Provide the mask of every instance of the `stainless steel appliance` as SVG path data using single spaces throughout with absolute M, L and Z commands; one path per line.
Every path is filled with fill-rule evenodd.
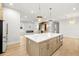
M 2 35 L 3 31 L 3 21 L 0 20 L 0 53 L 2 53 L 2 45 L 3 47 L 2 43 L 3 39 L 2 37 L 3 33 Z
M 6 51 L 7 47 L 7 43 L 8 35 L 8 26 L 7 21 L 4 21 L 0 20 L 0 54 Z
M 5 52 L 7 50 L 7 46 L 8 36 L 8 25 L 7 21 L 3 21 L 3 39 L 2 44 L 3 42 L 3 47 L 1 48 L 3 48 L 2 52 Z

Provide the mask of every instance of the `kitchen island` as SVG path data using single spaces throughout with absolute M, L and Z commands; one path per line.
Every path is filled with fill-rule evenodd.
M 43 33 L 41 34 L 35 34 L 29 35 L 25 35 L 25 37 L 27 40 L 27 45 L 26 43 L 27 49 L 27 51 L 30 56 L 49 56 L 53 54 L 61 45 L 62 47 L 62 40 L 63 42 L 62 38 L 63 40 L 63 35 L 59 33 Z

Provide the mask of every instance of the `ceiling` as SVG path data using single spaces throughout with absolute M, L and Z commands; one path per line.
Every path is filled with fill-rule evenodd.
M 37 15 L 41 15 L 48 20 L 50 20 L 50 12 L 49 8 L 52 8 L 51 13 L 51 18 L 54 20 L 60 20 L 68 18 L 73 17 L 79 18 L 79 4 L 77 3 L 40 3 L 40 13 L 39 10 L 39 3 L 15 3 L 12 5 L 8 5 L 10 4 L 6 3 L 5 2 L 4 7 L 6 7 L 17 10 L 19 13 L 20 11 L 21 16 L 21 20 L 35 20 L 35 19 Z M 75 10 L 72 9 L 74 8 Z M 77 9 L 75 9 L 75 8 L 76 8 Z

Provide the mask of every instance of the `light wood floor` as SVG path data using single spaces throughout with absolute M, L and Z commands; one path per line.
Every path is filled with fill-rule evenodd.
M 63 40 L 63 45 L 51 56 L 79 56 L 79 39 L 65 38 Z M 4 53 L 0 55 L 2 56 L 28 56 L 26 49 L 26 48 L 18 43 L 19 44 L 13 44 L 15 45 L 8 46 L 7 51 Z
M 68 38 L 64 38 L 63 42 L 63 46 L 59 48 L 60 49 L 56 51 L 53 55 L 56 56 L 79 56 L 79 39 Z

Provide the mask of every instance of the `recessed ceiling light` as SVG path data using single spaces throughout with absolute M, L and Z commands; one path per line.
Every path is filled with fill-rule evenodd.
M 73 10 L 76 10 L 76 8 L 73 8 Z
M 27 18 L 27 16 L 23 16 L 26 18 Z
M 75 24 L 77 22 L 75 20 L 71 20 L 70 19 L 69 24 Z
M 33 21 L 32 20 L 32 22 L 33 22 Z
M 10 6 L 14 5 L 12 4 L 14 3 L 9 3 Z
M 31 14 L 35 13 L 33 12 L 35 11 L 31 10 Z

